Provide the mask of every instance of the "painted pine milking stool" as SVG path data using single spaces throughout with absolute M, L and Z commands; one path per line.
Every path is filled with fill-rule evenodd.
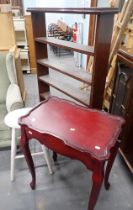
M 32 176 L 31 188 L 35 190 L 36 178 L 34 164 L 32 158 L 29 148 L 29 143 L 30 139 L 35 138 L 42 144 L 56 152 L 65 156 L 75 159 L 79 160 L 84 163 L 88 170 L 92 170 L 92 187 L 90 195 L 89 200 L 88 210 L 93 210 L 97 201 L 98 196 L 104 179 L 105 188 L 109 190 L 109 184 L 108 180 L 111 169 L 118 150 L 119 144 L 118 138 L 124 121 L 123 119 L 119 117 L 113 116 L 102 111 L 98 111 L 94 109 L 85 108 L 69 101 L 61 99 L 54 97 L 50 97 L 50 98 L 42 102 L 31 110 L 28 115 L 24 116 L 19 119 L 19 123 L 21 126 L 21 146 Z M 105 165 L 106 161 L 108 163 Z
M 17 148 L 17 144 L 16 140 L 17 138 L 16 131 L 20 129 L 18 122 L 19 117 L 20 117 L 27 114 L 31 109 L 31 108 L 27 107 L 29 108 L 23 108 L 14 110 L 10 112 L 6 115 L 4 120 L 6 125 L 11 128 L 11 164 L 10 169 L 11 167 L 10 173 L 10 177 L 11 181 L 14 181 L 15 177 L 15 160 L 18 159 L 23 158 L 24 156 L 16 153 Z M 46 163 L 48 167 L 49 173 L 51 174 L 53 173 L 50 158 L 47 149 L 43 144 L 42 147 L 42 151 L 38 152 L 32 153 L 33 156 L 42 155 L 43 155 L 46 161 Z

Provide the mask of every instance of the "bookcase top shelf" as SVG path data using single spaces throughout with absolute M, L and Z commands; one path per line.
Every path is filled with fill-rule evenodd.
M 94 8 L 96 7 L 88 8 L 45 8 L 39 7 L 41 8 L 34 7 L 36 8 L 28 8 L 27 11 L 30 12 L 34 13 L 35 11 L 35 13 L 39 12 L 50 13 L 63 13 L 78 14 L 97 14 L 95 15 L 100 14 L 107 14 L 112 13 L 114 14 L 119 12 L 119 9 L 117 8 Z

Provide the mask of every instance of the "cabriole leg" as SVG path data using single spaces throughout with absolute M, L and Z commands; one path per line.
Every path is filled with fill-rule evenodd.
M 32 177 L 32 181 L 31 181 L 30 185 L 32 189 L 35 189 L 36 179 L 35 169 L 33 161 L 29 147 L 29 139 L 27 138 L 25 129 L 22 127 L 21 130 L 21 138 L 20 145 L 22 149 L 24 155 L 30 171 Z
M 106 191 L 107 190 L 108 190 L 110 186 L 110 184 L 108 180 L 109 180 L 109 175 L 113 164 L 116 156 L 117 154 L 118 149 L 120 144 L 121 143 L 117 141 L 115 146 L 112 148 L 110 157 L 107 164 L 106 168 L 104 182 Z

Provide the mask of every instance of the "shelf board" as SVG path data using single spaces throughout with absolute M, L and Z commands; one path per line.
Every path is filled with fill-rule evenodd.
M 81 91 L 80 89 L 78 89 L 71 85 L 63 82 L 63 83 L 54 78 L 49 76 L 50 75 L 47 75 L 39 77 L 39 80 L 42 81 L 47 84 L 61 92 L 72 98 L 86 106 L 89 106 L 89 102 L 90 94 L 89 90 L 88 92 Z
M 18 33 L 16 32 L 21 32 L 25 33 L 24 29 L 25 30 L 26 29 L 20 28 L 15 28 L 15 32 Z
M 80 71 L 79 68 L 75 67 L 72 67 L 74 66 L 68 64 L 67 66 L 63 64 L 63 63 L 58 60 L 52 59 L 39 59 L 37 62 L 37 63 L 42 65 L 53 69 L 54 70 L 71 77 L 75 79 L 88 84 L 91 85 L 92 81 L 92 75 L 89 73 L 88 73 L 81 69 Z
M 22 71 L 30 71 L 30 66 L 28 65 L 23 65 L 22 63 Z
M 36 38 L 35 41 L 43 44 L 48 44 L 58 47 L 73 51 L 79 52 L 80 53 L 94 55 L 94 47 L 90 46 L 83 45 L 76 43 L 68 41 L 61 40 L 56 38 L 48 37 L 38 37 L 40 38 Z
M 36 12 L 57 13 L 63 13 L 78 14 L 103 14 L 114 13 L 118 13 L 119 11 L 119 9 L 117 8 L 105 8 L 107 7 L 101 8 L 95 8 L 97 7 L 89 8 L 90 7 L 86 8 L 40 8 L 42 7 L 38 8 L 36 7 L 34 8 L 28 8 L 27 11 L 30 12 L 34 12 L 32 13 Z
M 27 46 L 27 42 L 25 41 L 17 41 L 17 46 Z

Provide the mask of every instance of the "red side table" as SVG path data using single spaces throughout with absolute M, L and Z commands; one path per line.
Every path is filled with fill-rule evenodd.
M 21 140 L 20 144 L 32 176 L 31 188 L 34 189 L 35 188 L 36 178 L 34 165 L 29 148 L 29 140 L 32 138 L 36 138 L 42 144 L 43 144 L 54 151 L 65 156 L 79 160 L 84 163 L 87 168 L 88 169 L 92 170 L 92 188 L 89 201 L 88 210 L 93 210 L 97 200 L 101 187 L 103 180 L 105 184 L 105 188 L 109 189 L 109 184 L 108 180 L 110 171 L 118 150 L 119 144 L 118 138 L 121 130 L 122 125 L 124 122 L 123 118 L 112 116 L 104 112 L 86 108 L 75 104 L 71 102 L 54 97 L 50 97 L 47 101 L 42 102 L 31 110 L 28 114 L 24 116 L 19 119 L 19 123 L 21 126 Z M 106 168 L 104 167 L 107 160 L 107 164 Z

